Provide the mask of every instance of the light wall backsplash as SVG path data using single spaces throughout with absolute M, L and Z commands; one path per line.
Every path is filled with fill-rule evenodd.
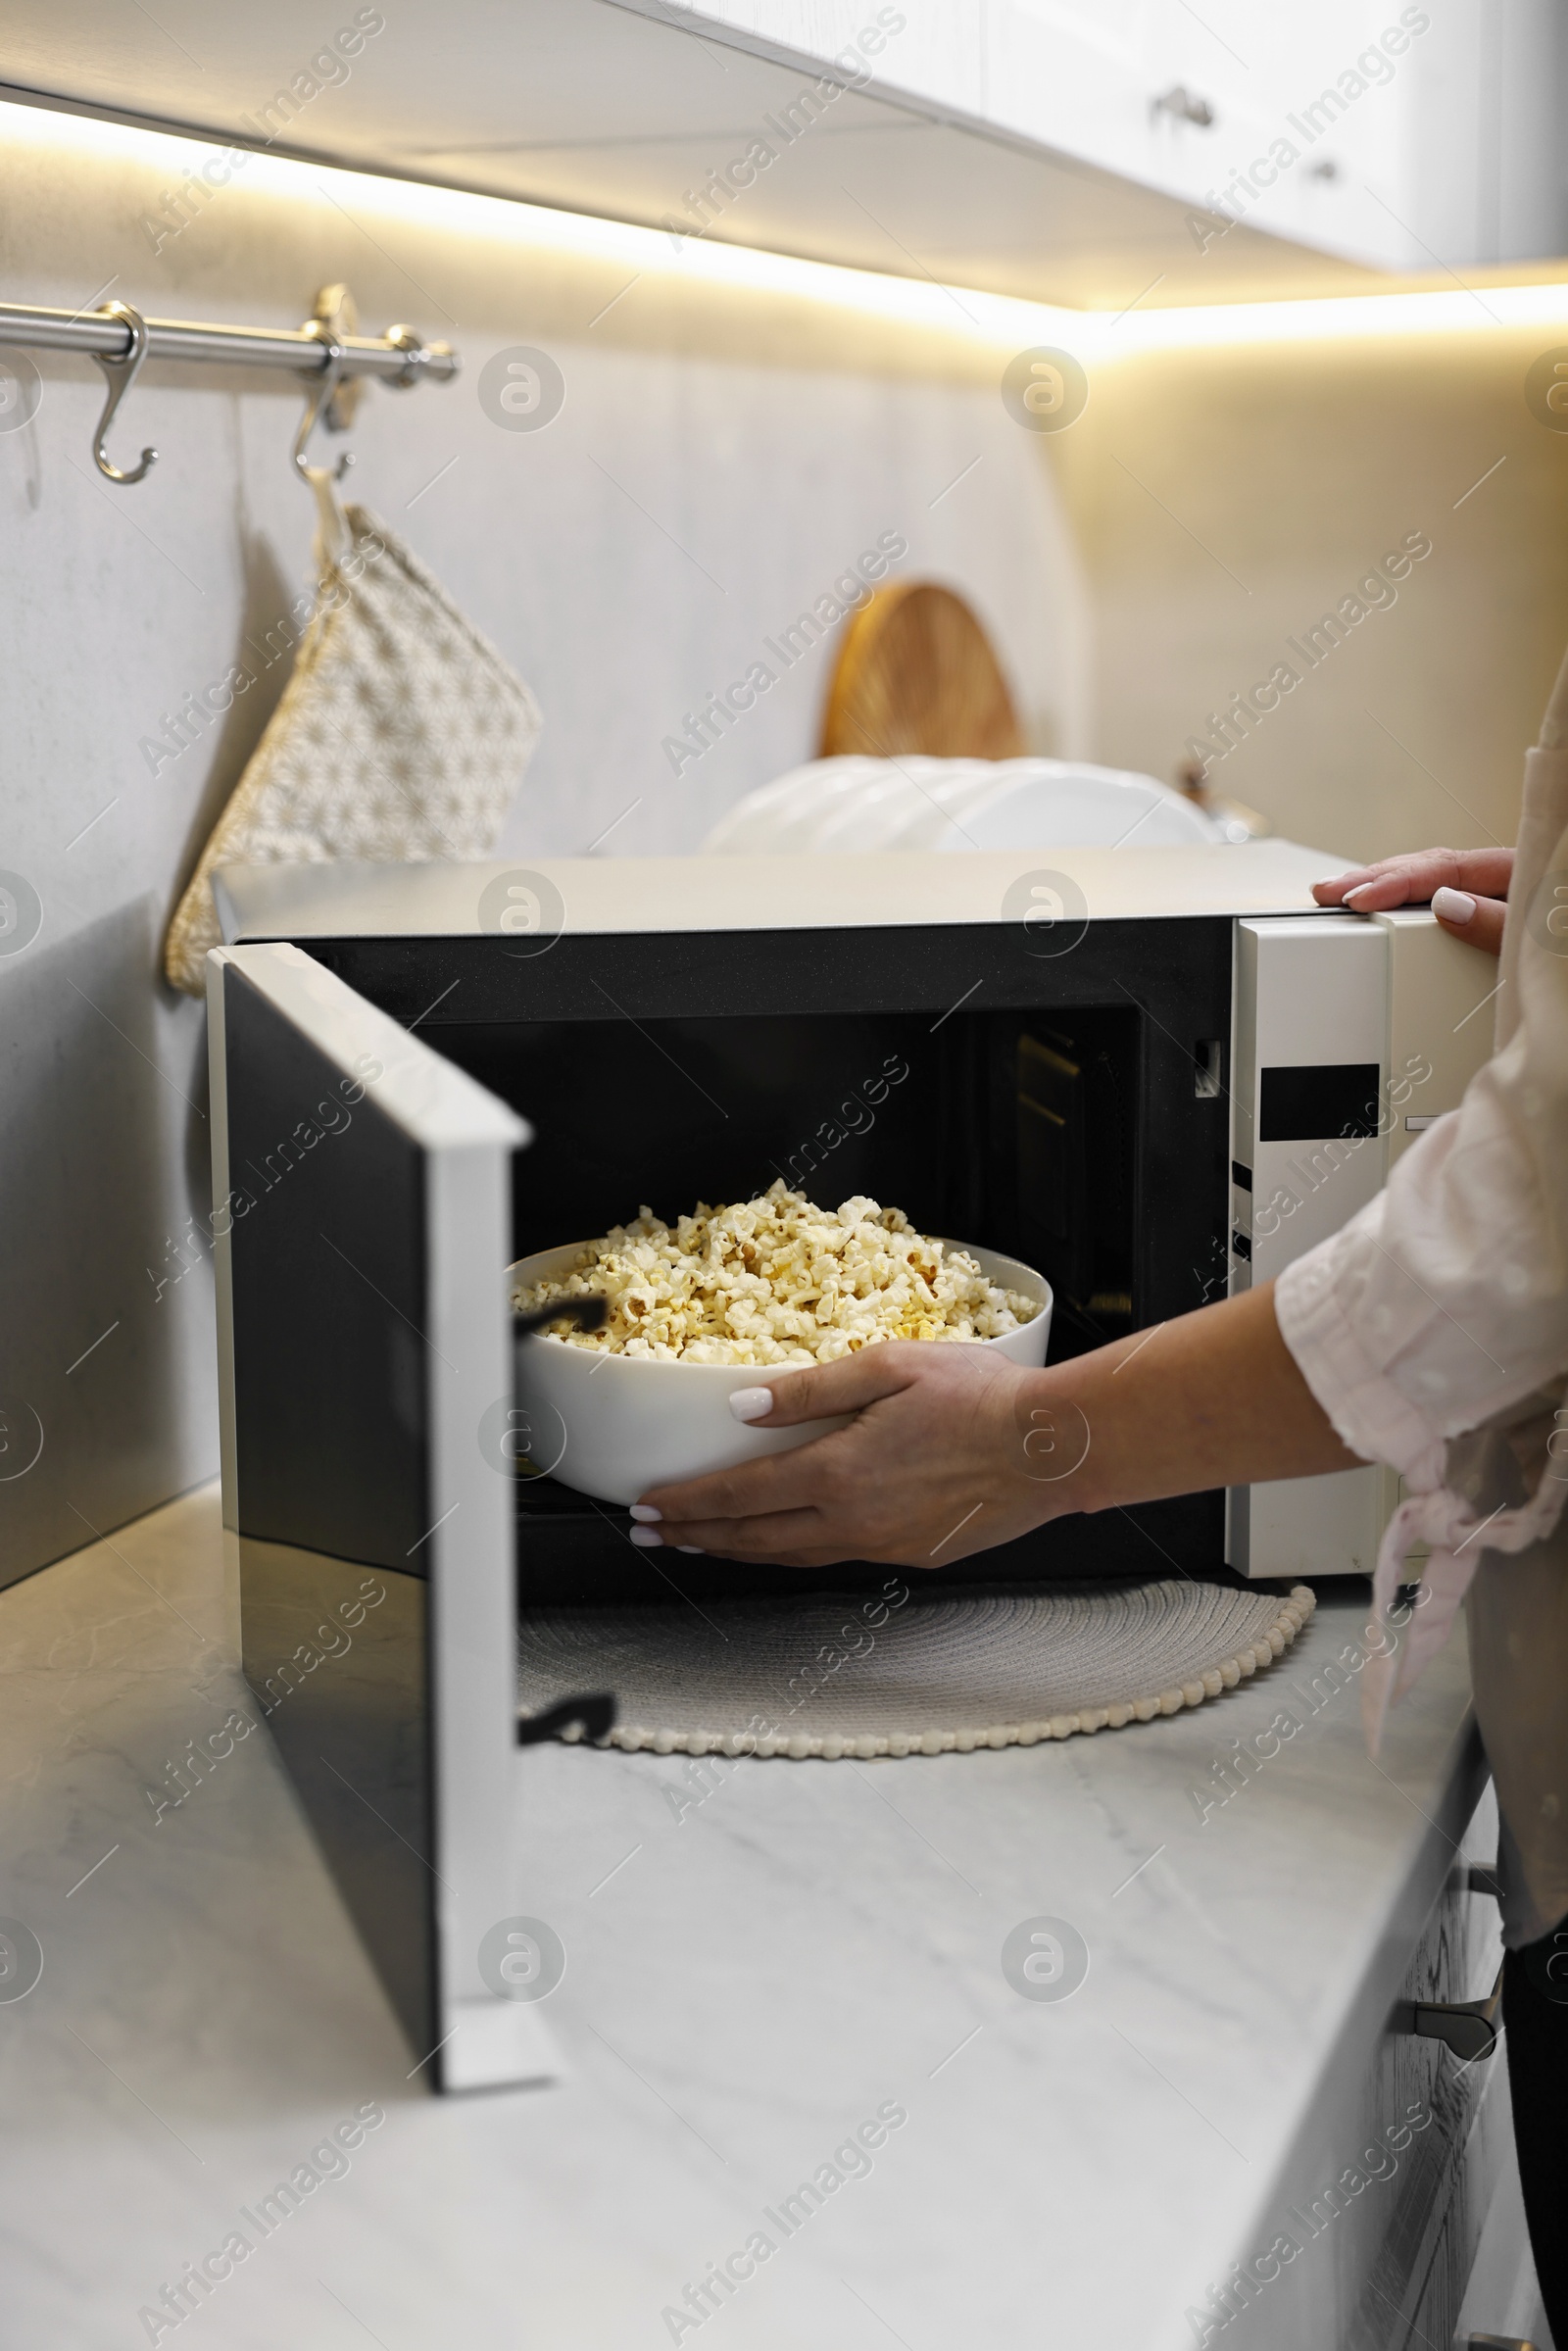
M 737 796 L 812 755 L 836 631 L 787 668 L 764 650 L 883 537 L 907 543 L 890 575 L 937 575 L 970 596 L 1000 647 L 1032 740 L 1053 751 L 1089 752 L 1089 596 L 1061 492 L 996 399 L 996 355 L 970 346 L 964 318 L 935 336 L 744 287 L 701 288 L 669 272 L 658 235 L 603 259 L 519 242 L 516 208 L 257 159 L 157 249 L 145 221 L 203 153 L 184 142 L 5 107 L 0 173 L 4 298 L 75 310 L 118 296 L 156 316 L 297 326 L 322 284 L 348 282 L 368 332 L 403 318 L 463 352 L 457 382 L 366 395 L 347 490 L 406 539 L 529 682 L 545 713 L 543 738 L 501 846 L 537 855 L 691 850 Z M 288 674 L 267 642 L 312 576 L 313 501 L 288 463 L 303 393 L 290 376 L 149 367 L 116 420 L 110 454 L 128 466 L 146 442 L 163 454 L 143 484 L 121 490 L 97 477 L 89 450 L 105 390 L 91 363 L 35 353 L 43 399 L 30 424 L 0 435 L 5 631 L 1 867 L 24 875 L 43 901 L 43 929 L 23 955 L 0 957 L 0 1043 L 7 1113 L 0 1152 L 0 1573 L 24 1573 L 212 1472 L 217 1456 L 203 1010 L 155 976 L 162 927 Z M 564 406 L 544 430 L 504 429 L 480 397 L 486 360 L 519 346 L 545 350 L 563 371 Z M 688 715 L 761 661 L 778 680 L 710 748 L 688 729 Z M 168 719 L 239 665 L 256 681 L 172 758 Z
M 1210 787 L 1261 809 L 1283 833 L 1357 859 L 1438 842 L 1465 848 L 1514 838 L 1523 766 L 1568 637 L 1568 434 L 1545 427 L 1525 404 L 1526 372 L 1559 336 L 1497 325 L 1478 292 L 1473 333 L 1153 351 L 1105 374 L 1082 422 L 1053 450 L 1091 575 L 1097 657 L 1094 732 L 1098 757 L 1172 779 L 1183 758 L 1208 759 Z
M 350 442 L 358 461 L 347 489 L 407 540 L 534 688 L 545 732 L 501 848 L 538 856 L 692 850 L 735 798 L 812 755 L 837 631 L 786 666 L 769 648 L 879 541 L 906 543 L 891 575 L 940 577 L 970 597 L 997 642 L 1034 748 L 1171 774 L 1223 697 L 1267 675 L 1282 647 L 1415 529 L 1433 549 L 1211 775 L 1298 837 L 1359 856 L 1429 838 L 1507 836 L 1523 750 L 1568 623 L 1559 440 L 1527 416 L 1517 389 L 1532 350 L 1498 328 L 1429 355 L 1411 346 L 1151 353 L 1098 372 L 1084 419 L 1062 435 L 1021 431 L 998 396 L 1005 351 L 980 337 L 956 296 L 950 331 L 750 283 L 699 283 L 671 269 L 661 237 L 531 243 L 518 208 L 258 158 L 171 236 L 146 224 L 200 151 L 181 140 L 0 108 L 0 239 L 7 299 L 77 310 L 117 296 L 160 316 L 296 325 L 322 284 L 348 282 L 368 330 L 405 319 L 463 352 L 457 383 L 368 392 Z M 0 862 L 38 891 L 43 927 L 23 954 L 0 957 L 0 1065 L 8 1112 L 0 1158 L 0 1577 L 26 1572 L 212 1472 L 217 1454 L 203 1011 L 156 976 L 163 925 L 289 673 L 268 641 L 312 577 L 312 502 L 287 462 L 302 394 L 289 376 L 150 367 L 117 419 L 111 454 L 163 453 L 145 483 L 122 491 L 97 478 L 89 448 L 104 390 L 91 364 L 35 353 L 43 397 L 32 421 L 0 434 L 5 603 Z M 510 430 L 485 393 L 485 363 L 521 347 L 549 354 L 565 385 L 562 410 L 543 430 Z M 691 717 L 760 662 L 776 678 L 717 740 L 703 746 Z M 172 757 L 169 718 L 240 666 L 255 681 Z

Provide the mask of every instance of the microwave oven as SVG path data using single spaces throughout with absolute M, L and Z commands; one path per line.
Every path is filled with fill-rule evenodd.
M 815 1576 L 635 1549 L 625 1515 L 517 1462 L 505 1267 L 541 1248 L 602 1233 L 648 1203 L 663 1215 L 762 1191 L 779 1176 L 828 1207 L 857 1193 L 905 1209 L 916 1224 L 1036 1264 L 1054 1286 L 1053 1361 L 1267 1279 L 1373 1198 L 1399 1152 L 1454 1103 L 1489 1049 L 1494 967 L 1416 910 L 1366 918 L 1316 909 L 1308 886 L 1333 860 L 1284 841 L 1148 851 L 547 860 L 535 863 L 231 867 L 214 882 L 224 941 L 208 961 L 224 1531 L 238 1569 L 245 1671 L 416 2053 L 444 2089 L 547 2079 L 554 2065 L 536 2005 L 497 1975 L 495 1935 L 510 1918 L 527 1950 L 526 1888 L 514 1884 L 520 1739 L 514 1656 L 518 1614 L 541 1602 L 687 1604 L 715 1593 L 880 1587 L 886 1569 L 845 1565 Z M 1368 1572 L 1396 1492 L 1376 1467 L 1060 1521 L 920 1583 L 1215 1573 L 1295 1579 Z

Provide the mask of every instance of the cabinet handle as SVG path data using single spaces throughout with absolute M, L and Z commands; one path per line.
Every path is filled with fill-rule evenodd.
M 1151 101 L 1151 115 L 1165 114 L 1176 120 L 1206 129 L 1213 126 L 1217 119 L 1212 106 L 1205 98 L 1188 91 L 1184 85 L 1176 84 Z
M 1483 2062 L 1494 2054 L 1498 2034 L 1503 1973 L 1500 1966 L 1494 1986 L 1485 1999 L 1465 2003 L 1417 2002 L 1401 2004 L 1405 2013 L 1396 2018 L 1396 2029 L 1414 2035 L 1441 2039 L 1464 2063 Z

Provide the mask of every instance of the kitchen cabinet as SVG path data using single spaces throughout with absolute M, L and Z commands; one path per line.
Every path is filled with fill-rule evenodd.
M 327 47 L 314 0 L 215 14 L 198 0 L 164 0 L 155 17 L 113 0 L 65 0 L 6 28 L 4 75 L 19 94 L 233 142 L 662 227 L 682 254 L 703 238 L 1071 305 L 1120 310 L 1139 300 L 1208 302 L 1370 289 L 1379 270 L 1432 271 L 1564 250 L 1562 181 L 1551 137 L 1563 44 L 1549 0 L 1457 0 L 1442 10 L 1401 0 L 1341 0 L 1285 17 L 1254 0 L 1212 0 L 1198 14 L 1178 0 L 474 0 L 351 11 Z
M 1284 12 L 1252 0 L 1211 0 L 1200 15 L 1178 0 L 989 0 L 961 12 L 915 0 L 880 12 L 860 0 L 707 0 L 682 14 L 720 26 L 730 37 L 858 76 L 876 93 L 936 107 L 997 136 L 1030 143 L 1309 248 L 1374 269 L 1414 272 L 1548 256 L 1563 250 L 1568 213 L 1552 99 L 1563 88 L 1567 46 L 1551 0 L 1460 0 L 1457 6 L 1405 5 L 1403 0 L 1331 0 L 1319 9 Z M 1211 253 L 1214 228 L 1197 220 L 1192 229 L 1199 251 Z

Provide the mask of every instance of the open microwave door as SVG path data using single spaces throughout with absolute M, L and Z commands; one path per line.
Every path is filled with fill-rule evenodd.
M 515 1535 L 512 1483 L 482 1450 L 487 1412 L 505 1416 L 512 1397 L 512 1347 L 503 1274 L 511 1253 L 510 1156 L 531 1139 L 524 1120 L 292 944 L 218 949 L 208 959 L 224 1525 L 238 1558 L 244 1673 L 418 2062 L 443 2090 L 545 2081 L 559 2072 L 539 2010 L 487 1984 L 480 1946 L 516 1917 Z

